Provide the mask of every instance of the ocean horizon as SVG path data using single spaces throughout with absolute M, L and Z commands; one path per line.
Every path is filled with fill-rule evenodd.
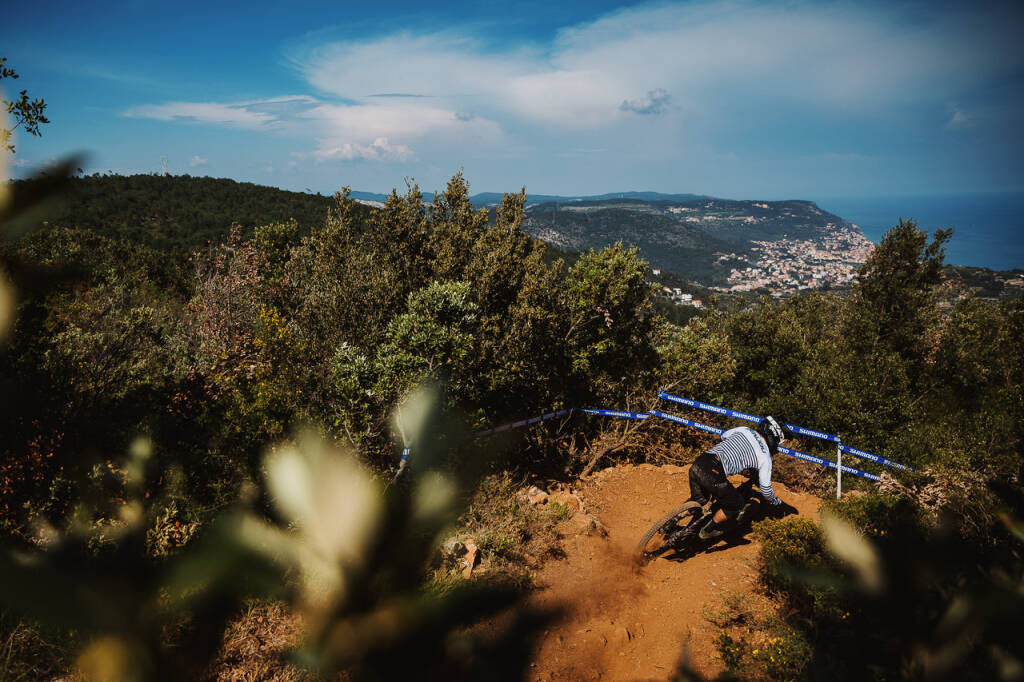
M 937 229 L 954 228 L 953 236 L 947 244 L 945 262 L 949 264 L 982 267 L 998 270 L 1024 269 L 1024 193 L 977 193 L 967 194 L 927 196 L 835 197 L 814 199 L 819 207 L 859 226 L 866 237 L 877 244 L 901 218 L 917 220 L 919 228 L 932 233 Z

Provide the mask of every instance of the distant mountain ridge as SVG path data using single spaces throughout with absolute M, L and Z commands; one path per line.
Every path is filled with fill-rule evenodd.
M 548 203 L 573 203 L 603 201 L 619 199 L 625 199 L 641 201 L 688 201 L 711 198 L 703 195 L 685 193 L 677 194 L 666 194 L 648 191 L 628 191 L 595 195 L 563 196 L 559 195 L 527 194 L 527 201 L 528 205 Z M 472 204 L 485 207 L 499 205 L 503 195 L 499 193 L 485 192 L 471 196 Z
M 601 201 L 617 199 L 630 199 L 644 201 L 687 201 L 711 198 L 704 195 L 685 193 L 678 193 L 670 194 L 648 191 L 628 191 L 601 194 L 597 195 L 552 195 L 527 193 L 527 204 L 532 205 L 542 203 L 572 203 L 592 201 Z M 490 192 L 483 192 L 471 196 L 469 201 L 478 207 L 487 208 L 499 205 L 504 193 Z M 380 193 L 352 190 L 351 197 L 359 201 L 370 203 L 384 203 L 389 195 Z M 433 192 L 424 192 L 424 200 L 430 202 L 433 198 Z

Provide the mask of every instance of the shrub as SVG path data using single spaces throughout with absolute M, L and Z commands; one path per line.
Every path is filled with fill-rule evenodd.
M 750 667 L 758 669 L 765 679 L 780 682 L 790 682 L 800 679 L 812 653 L 810 644 L 804 636 L 797 630 L 779 623 L 776 628 L 768 632 L 769 636 L 750 651 Z
M 824 541 L 820 526 L 814 521 L 805 517 L 793 517 L 779 520 L 767 519 L 753 524 L 754 535 L 762 544 L 759 567 L 762 578 L 770 588 L 780 590 L 795 587 L 798 583 L 793 580 L 789 569 L 794 566 L 804 566 L 823 569 L 828 563 L 824 556 Z

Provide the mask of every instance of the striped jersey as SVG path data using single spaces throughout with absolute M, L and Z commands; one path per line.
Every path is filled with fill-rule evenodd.
M 750 468 L 758 469 L 759 487 L 762 496 L 773 505 L 781 504 L 781 500 L 775 496 L 771 485 L 772 461 L 769 449 L 763 438 L 752 429 L 747 427 L 738 427 L 729 430 L 722 434 L 722 441 L 711 448 L 710 452 L 714 453 L 722 463 L 726 475 L 733 475 Z

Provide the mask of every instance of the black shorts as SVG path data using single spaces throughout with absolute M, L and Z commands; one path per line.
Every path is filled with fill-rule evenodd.
M 739 491 L 730 483 L 725 474 L 723 466 L 717 455 L 709 451 L 700 455 L 690 468 L 689 475 L 691 498 L 703 504 L 713 499 L 717 501 L 728 518 L 734 518 L 742 508 L 745 502 Z

